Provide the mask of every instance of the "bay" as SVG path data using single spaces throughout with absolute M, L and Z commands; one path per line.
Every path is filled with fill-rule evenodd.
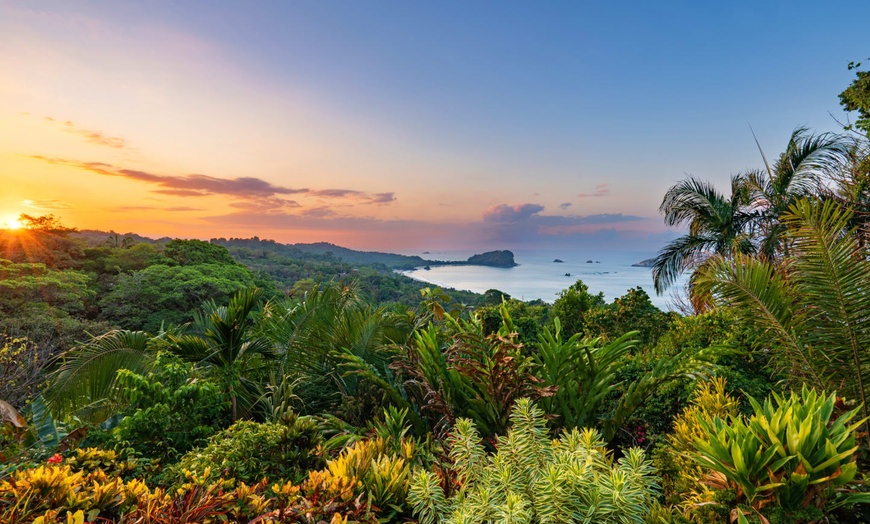
M 640 287 L 649 295 L 653 304 L 664 310 L 675 309 L 673 293 L 667 292 L 660 296 L 655 293 L 650 268 L 632 267 L 632 264 L 651 257 L 649 253 L 620 252 L 588 254 L 574 252 L 538 251 L 517 251 L 514 259 L 519 265 L 512 268 L 497 268 L 481 266 L 433 266 L 428 270 L 421 268 L 401 273 L 417 280 L 440 286 L 482 293 L 490 289 L 496 289 L 524 301 L 540 299 L 551 304 L 561 291 L 569 287 L 579 279 L 585 283 L 593 295 L 601 291 L 608 302 L 623 295 L 630 289 Z M 406 253 L 420 256 L 430 260 L 463 260 L 475 253 L 458 251 L 426 253 L 422 252 Z M 683 289 L 679 284 L 673 289 Z M 564 261 L 559 264 L 556 259 Z

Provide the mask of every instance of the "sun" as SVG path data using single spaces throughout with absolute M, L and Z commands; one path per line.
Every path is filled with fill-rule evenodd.
M 22 228 L 23 224 L 19 221 L 17 217 L 13 215 L 9 215 L 0 220 L 0 228 L 10 230 L 18 230 Z

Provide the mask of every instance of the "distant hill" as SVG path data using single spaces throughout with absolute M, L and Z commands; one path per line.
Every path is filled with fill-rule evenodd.
M 305 244 L 291 244 L 287 246 L 297 248 L 300 252 L 317 255 L 325 255 L 329 252 L 338 259 L 351 264 L 367 265 L 382 264 L 392 269 L 412 269 L 432 263 L 418 256 L 411 256 L 375 251 L 358 251 L 324 242 Z
M 476 254 L 464 261 L 450 261 L 428 260 L 420 257 L 373 251 L 359 251 L 324 242 L 312 243 L 283 244 L 270 240 L 262 240 L 257 237 L 247 239 L 229 238 L 229 240 L 222 238 L 212 239 L 211 242 L 228 247 L 244 247 L 250 249 L 265 249 L 289 257 L 302 258 L 306 256 L 327 257 L 332 257 L 343 262 L 354 265 L 374 265 L 381 264 L 391 269 L 398 270 L 411 270 L 419 267 L 449 265 L 473 265 L 508 268 L 516 266 L 513 253 L 507 250 L 486 252 L 481 254 Z
M 227 247 L 243 248 L 268 251 L 287 257 L 301 259 L 312 257 L 322 260 L 332 258 L 353 265 L 382 265 L 394 270 L 411 270 L 419 267 L 447 265 L 473 265 L 508 268 L 516 266 L 513 253 L 507 250 L 487 252 L 475 255 L 464 261 L 450 261 L 428 260 L 421 257 L 374 251 L 359 251 L 326 242 L 287 244 L 255 237 L 246 239 L 236 238 L 213 238 L 209 242 Z M 81 230 L 73 235 L 84 240 L 91 245 L 98 245 L 110 242 L 130 242 L 167 243 L 170 238 L 152 239 L 133 233 L 118 234 L 113 231 Z
M 637 263 L 633 264 L 632 263 L 632 267 L 648 267 L 646 268 L 653 267 L 653 266 L 655 262 L 655 258 L 649 258 L 651 259 L 646 259 Z
M 165 243 L 172 239 L 164 238 L 156 240 L 133 233 L 126 233 L 122 234 L 111 231 L 107 232 L 98 230 L 81 230 L 71 234 L 72 237 L 84 239 L 90 245 L 94 246 L 106 243 L 112 240 L 117 240 L 121 242 L 129 238 L 127 242 L 134 243 Z

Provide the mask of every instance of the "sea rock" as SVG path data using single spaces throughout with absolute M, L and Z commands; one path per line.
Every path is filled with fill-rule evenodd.
M 468 258 L 467 263 L 473 265 L 477 265 L 493 267 L 508 268 L 514 267 L 518 265 L 514 259 L 514 254 L 508 250 L 501 250 L 497 251 L 492 251 L 474 255 Z

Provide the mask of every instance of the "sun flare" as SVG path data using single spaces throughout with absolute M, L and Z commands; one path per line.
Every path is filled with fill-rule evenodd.
M 24 225 L 14 216 L 10 215 L 0 220 L 0 229 L 15 230 L 21 229 Z

